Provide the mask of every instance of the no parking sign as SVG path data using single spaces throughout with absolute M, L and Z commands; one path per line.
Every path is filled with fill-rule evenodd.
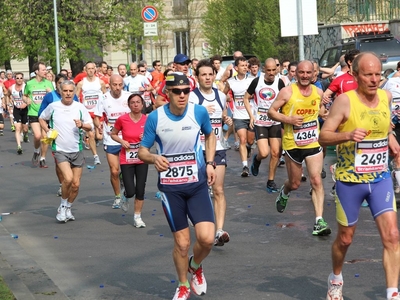
M 153 6 L 145 6 L 142 10 L 141 14 L 142 18 L 145 22 L 152 22 L 156 21 L 158 17 L 158 13 L 157 9 Z

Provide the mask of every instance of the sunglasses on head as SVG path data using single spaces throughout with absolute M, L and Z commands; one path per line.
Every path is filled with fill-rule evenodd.
M 178 89 L 180 88 L 171 88 L 173 89 L 169 89 L 173 94 L 177 95 L 181 95 L 182 92 L 186 95 L 190 93 L 190 88 Z

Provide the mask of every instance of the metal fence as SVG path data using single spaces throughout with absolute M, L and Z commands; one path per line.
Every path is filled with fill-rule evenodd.
M 400 19 L 400 0 L 317 0 L 318 22 L 322 24 L 329 24 L 353 22 L 380 21 L 396 19 Z

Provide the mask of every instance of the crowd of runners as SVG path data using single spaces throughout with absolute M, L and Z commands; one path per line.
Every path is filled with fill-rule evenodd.
M 330 235 L 332 230 L 323 217 L 324 197 L 323 179 L 326 175 L 324 162 L 327 146 L 336 147 L 337 163 L 330 167 L 336 182 L 331 192 L 336 201 L 338 230 L 332 249 L 332 272 L 329 276 L 327 299 L 342 299 L 343 278 L 342 271 L 345 256 L 354 236 L 360 207 L 369 206 L 383 242 L 383 265 L 386 276 L 387 299 L 400 299 L 397 288 L 400 263 L 399 237 L 395 193 L 400 191 L 400 124 L 398 120 L 400 97 L 400 67 L 383 78 L 380 59 L 372 53 L 361 53 L 357 50 L 349 50 L 333 68 L 319 68 L 318 62 L 306 60 L 299 62 L 269 58 L 262 62 L 256 57 L 246 59 L 239 50 L 233 54 L 233 62 L 223 69 L 220 54 L 200 61 L 179 53 L 163 70 L 161 62 L 155 59 L 150 68 L 145 61 L 117 65 L 117 73 L 106 63 L 86 62 L 83 72 L 73 75 L 70 69 L 55 75 L 43 62 L 36 62 L 28 80 L 22 72 L 0 71 L 1 100 L 0 135 L 4 135 L 4 126 L 10 126 L 15 135 L 16 155 L 22 155 L 32 139 L 33 150 L 32 165 L 48 169 L 46 161 L 49 146 L 55 161 L 55 169 L 60 186 L 56 194 L 62 198 L 55 218 L 60 222 L 75 221 L 71 207 L 78 194 L 85 159 L 84 148 L 92 152 L 86 163 L 101 164 L 99 151 L 105 151 L 114 199 L 111 209 L 121 209 L 128 213 L 131 198 L 134 211 L 134 228 L 146 228 L 141 213 L 144 203 L 148 165 L 152 163 L 159 173 L 158 185 L 165 214 L 174 238 L 173 258 L 179 281 L 173 300 L 188 299 L 191 292 L 203 296 L 208 288 L 201 264 L 214 246 L 223 246 L 231 240 L 224 227 L 227 201 L 224 192 L 225 173 L 227 166 L 226 151 L 239 151 L 241 163 L 240 177 L 259 176 L 261 162 L 269 163 L 265 189 L 269 193 L 276 193 L 276 211 L 282 213 L 287 209 L 291 192 L 299 188 L 301 181 L 308 181 L 315 215 L 311 232 L 315 236 Z M 288 179 L 278 184 L 275 179 L 278 165 L 286 167 Z M 190 226 L 194 227 L 196 239 L 190 258 Z

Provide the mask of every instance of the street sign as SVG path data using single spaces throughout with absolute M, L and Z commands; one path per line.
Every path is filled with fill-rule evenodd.
M 142 18 L 145 22 L 152 22 L 156 21 L 158 17 L 158 13 L 157 9 L 153 6 L 145 6 L 142 10 L 141 14 Z
M 152 22 L 150 23 L 144 23 L 144 36 L 156 36 L 158 35 L 158 31 L 157 22 Z

